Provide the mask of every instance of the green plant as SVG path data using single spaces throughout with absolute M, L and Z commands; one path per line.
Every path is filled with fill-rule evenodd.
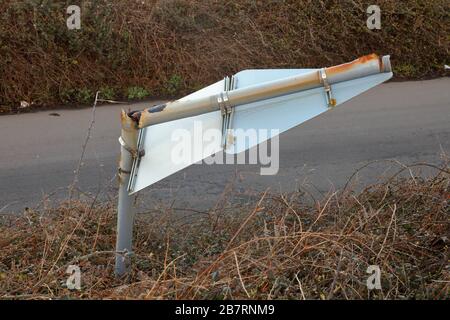
M 93 101 L 94 97 L 94 93 L 89 89 L 88 88 L 74 89 L 66 89 L 68 88 L 60 90 L 59 98 L 62 102 L 67 103 L 74 103 L 89 104 Z
M 402 77 L 407 77 L 405 78 L 416 76 L 418 72 L 416 68 L 411 64 L 401 64 L 399 65 L 394 65 L 394 71 L 396 75 Z
M 114 88 L 106 86 L 107 87 L 101 87 L 100 90 L 100 97 L 103 99 L 110 100 L 114 100 L 116 96 L 116 93 Z
M 80 89 L 78 89 L 75 96 L 76 100 L 75 102 L 84 104 L 88 104 L 92 102 L 94 98 L 94 94 L 93 93 L 90 89 L 84 88 Z
M 150 94 L 150 92 L 146 89 L 142 87 L 135 86 L 133 87 L 129 87 L 127 91 L 127 98 L 132 100 L 137 99 L 144 99 L 144 98 L 149 96 Z
M 75 98 L 74 99 L 76 91 L 77 90 L 71 89 L 70 89 L 64 88 L 66 89 L 62 89 L 59 94 L 59 100 L 63 102 L 64 103 L 70 103 L 74 102 Z
M 169 79 L 166 85 L 165 90 L 169 95 L 174 95 L 178 93 L 181 87 L 182 83 L 182 77 L 179 75 L 172 75 Z

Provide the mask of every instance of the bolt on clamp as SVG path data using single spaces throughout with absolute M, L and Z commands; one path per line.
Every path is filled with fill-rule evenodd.
M 320 80 L 323 84 L 325 89 L 326 98 L 327 98 L 328 107 L 330 108 L 336 106 L 336 102 L 337 103 L 335 98 L 333 98 L 331 87 L 328 81 L 325 69 L 323 68 L 319 70 L 320 76 Z

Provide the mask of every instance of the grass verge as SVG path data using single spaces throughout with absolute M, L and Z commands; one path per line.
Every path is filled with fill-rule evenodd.
M 394 177 L 357 193 L 350 190 L 330 193 L 322 199 L 311 204 L 307 194 L 300 191 L 288 194 L 263 193 L 258 200 L 244 204 L 221 206 L 208 212 L 195 212 L 196 216 L 181 218 L 171 210 L 138 216 L 135 233 L 135 250 L 131 275 L 121 279 L 113 278 L 115 231 L 115 207 L 111 204 L 94 205 L 84 202 L 63 203 L 57 208 L 40 211 L 29 210 L 20 216 L 3 216 L 0 226 L 0 298 L 7 299 L 121 299 L 347 299 L 448 299 L 450 284 L 449 245 L 450 225 L 450 171 L 447 165 L 441 168 L 436 176 L 425 179 L 416 177 L 406 178 Z M 77 264 L 82 270 L 82 289 L 73 291 L 66 289 L 67 266 Z M 375 264 L 381 269 L 381 290 L 367 290 L 367 267 Z

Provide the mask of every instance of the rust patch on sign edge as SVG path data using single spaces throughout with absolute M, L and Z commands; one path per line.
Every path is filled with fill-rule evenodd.
M 378 54 L 373 53 L 368 55 L 359 58 L 351 62 L 339 65 L 326 68 L 326 71 L 328 75 L 333 75 L 343 73 L 353 68 L 358 65 L 369 63 L 375 61 L 377 61 L 380 66 L 380 71 L 382 71 L 383 70 L 382 65 L 382 58 L 377 55 Z

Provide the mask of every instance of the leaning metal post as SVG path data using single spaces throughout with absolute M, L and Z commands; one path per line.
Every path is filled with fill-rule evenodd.
M 121 152 L 118 175 L 119 179 L 118 215 L 117 226 L 116 256 L 115 267 L 115 272 L 116 276 L 121 276 L 128 272 L 131 264 L 130 261 L 132 249 L 132 241 L 134 218 L 135 213 L 132 204 L 132 196 L 129 195 L 128 186 L 134 158 L 136 156 L 138 132 L 137 124 L 128 116 L 126 112 L 122 110 L 121 117 L 121 123 L 122 127 L 121 134 L 119 141 L 121 145 Z

